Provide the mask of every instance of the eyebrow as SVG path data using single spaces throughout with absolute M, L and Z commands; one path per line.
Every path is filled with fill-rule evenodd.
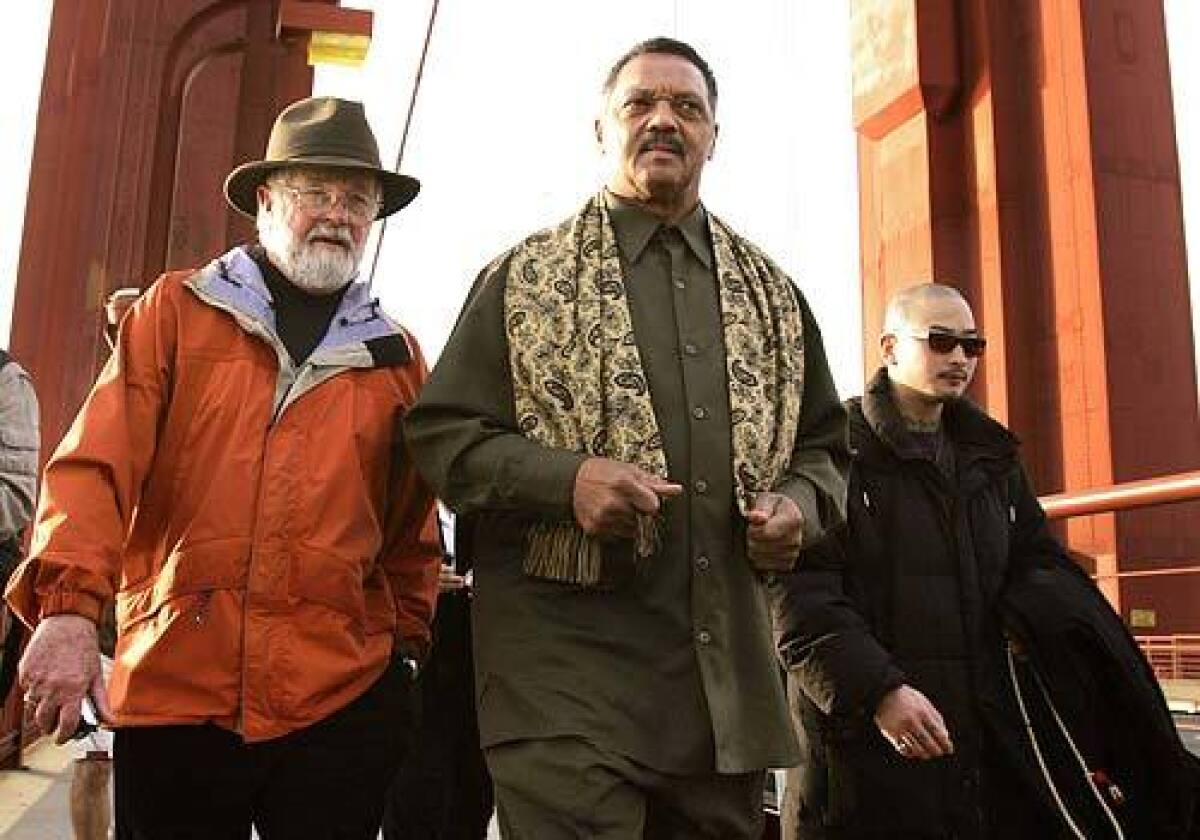
M 960 331 L 940 324 L 930 324 L 926 329 L 930 331 L 937 331 L 959 335 L 977 335 L 979 331 L 974 327 L 965 329 Z
M 692 91 L 682 91 L 659 94 L 656 90 L 642 87 L 633 87 L 625 90 L 622 95 L 623 100 L 627 100 L 632 97 L 646 97 L 665 98 L 674 101 L 693 101 L 699 103 L 706 103 L 706 98 Z

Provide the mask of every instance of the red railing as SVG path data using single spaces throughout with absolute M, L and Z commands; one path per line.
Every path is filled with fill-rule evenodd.
M 1143 635 L 1136 638 L 1159 679 L 1179 680 L 1183 679 L 1200 681 L 1200 635 Z
M 1043 496 L 1041 502 L 1049 518 L 1058 519 L 1190 501 L 1200 499 L 1200 470 L 1156 478 L 1129 482 L 1105 488 Z M 1159 679 L 1179 679 L 1200 680 L 1200 635 L 1140 635 L 1136 637 Z M 1104 576 L 1122 578 L 1200 573 L 1200 565 L 1157 569 L 1127 571 Z
M 1200 498 L 1200 470 L 1156 478 L 1127 482 L 1103 488 L 1049 495 L 1040 499 L 1048 518 L 1057 519 L 1196 500 Z

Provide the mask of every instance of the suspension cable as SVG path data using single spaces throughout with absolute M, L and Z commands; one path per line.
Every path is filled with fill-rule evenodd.
M 439 6 L 440 0 L 432 0 L 431 8 L 426 32 L 422 49 L 415 75 L 398 151 L 393 169 L 396 174 L 400 172 L 426 62 Z M 370 270 L 366 281 L 369 288 L 373 286 L 373 282 L 384 240 L 388 227 L 389 218 L 385 218 L 382 223 L 373 254 Z

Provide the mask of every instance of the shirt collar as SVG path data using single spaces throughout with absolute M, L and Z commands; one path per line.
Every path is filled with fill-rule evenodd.
M 636 263 L 641 257 L 645 249 L 663 223 L 636 204 L 604 189 L 604 200 L 611 219 L 620 251 L 629 263 Z M 708 232 L 707 215 L 701 202 L 677 225 L 688 248 L 706 268 L 712 269 L 712 247 Z

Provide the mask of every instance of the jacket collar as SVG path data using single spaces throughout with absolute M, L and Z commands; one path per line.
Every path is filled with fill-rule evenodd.
M 384 314 L 366 283 L 352 282 L 345 292 L 324 336 L 309 358 L 312 363 L 353 367 L 377 367 L 382 353 L 390 363 L 404 363 L 414 355 L 407 334 L 400 325 Z M 243 328 L 280 346 L 271 296 L 257 264 L 244 246 L 238 246 L 214 260 L 190 278 L 186 283 L 206 303 L 230 312 Z
M 866 429 L 860 428 L 855 436 L 860 449 L 869 448 L 866 438 L 873 437 L 894 456 L 904 459 L 920 457 L 921 453 L 909 433 L 892 396 L 892 388 L 886 367 L 881 367 L 868 384 L 861 399 L 850 403 L 853 424 L 859 416 Z M 1010 459 L 1015 458 L 1019 442 L 1015 435 L 968 400 L 964 398 L 947 403 L 943 410 L 943 423 L 947 438 L 954 443 L 960 460 L 967 461 L 979 458 Z M 868 430 L 872 433 L 868 436 L 861 433 Z

